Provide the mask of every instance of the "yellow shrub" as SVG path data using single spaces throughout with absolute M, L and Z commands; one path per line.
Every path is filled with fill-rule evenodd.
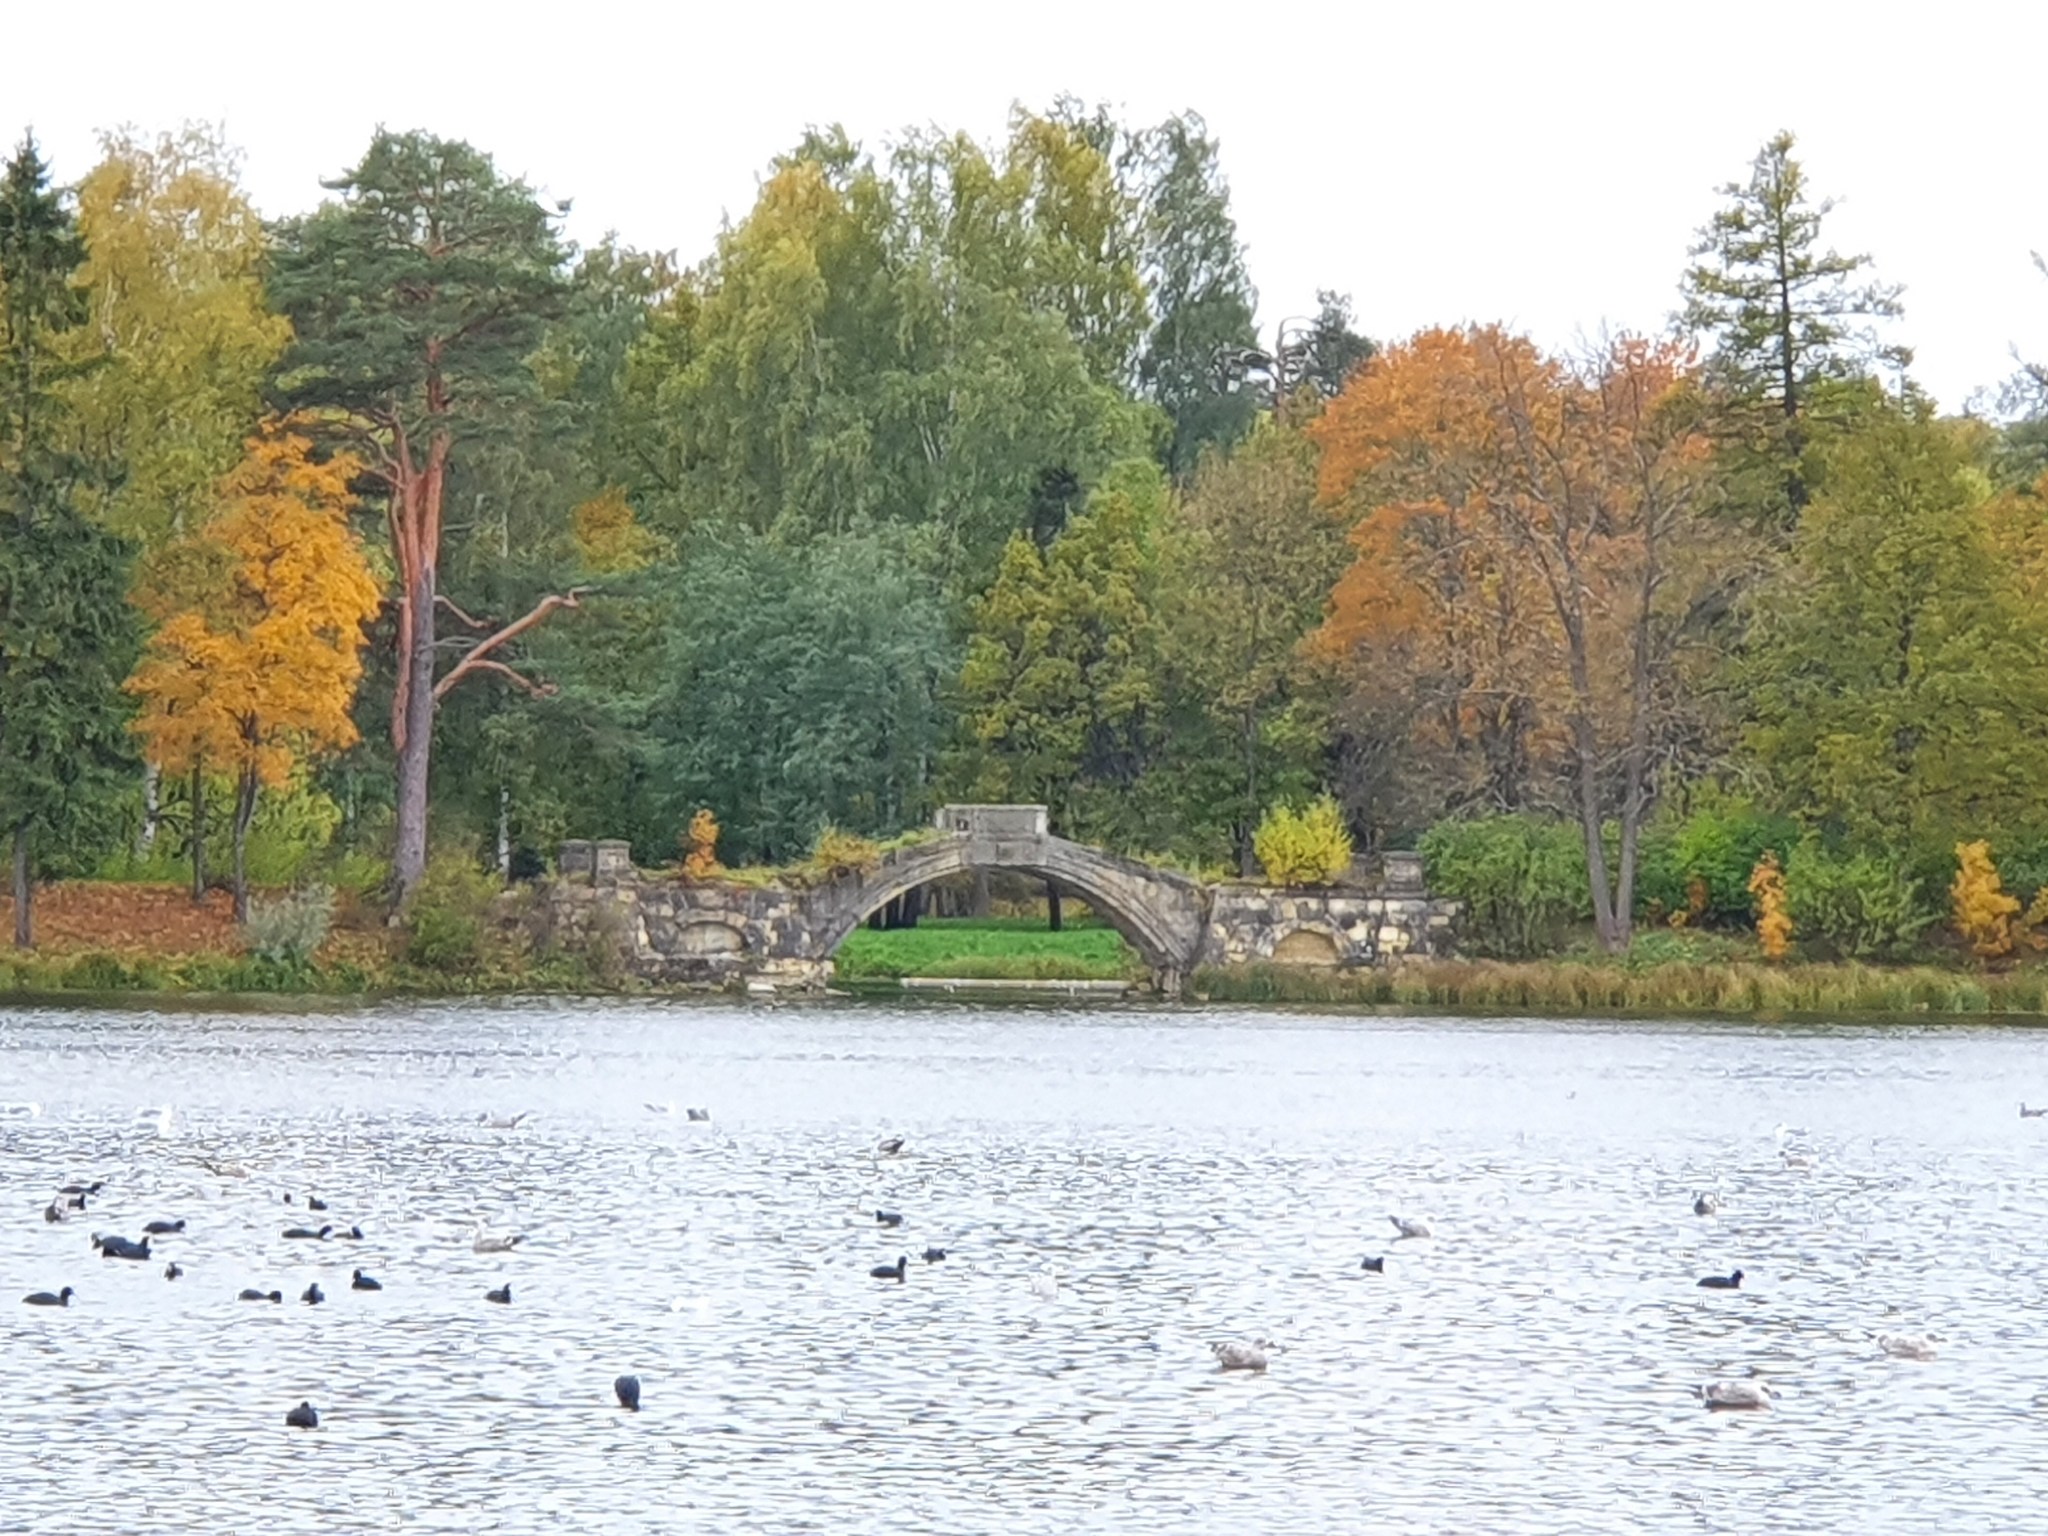
M 723 870 L 715 855 L 720 829 L 712 812 L 707 808 L 700 808 L 693 817 L 686 835 L 686 854 L 683 864 L 684 876 L 694 879 L 708 879 L 721 874 Z
M 2012 917 L 2021 909 L 2018 899 L 2005 892 L 1986 840 L 1956 845 L 1958 870 L 1950 889 L 1954 928 L 1979 957 L 1993 958 L 2010 954 L 2014 943 Z
M 2043 933 L 2044 925 L 2048 925 L 2048 884 L 2044 884 L 2037 889 L 2033 900 L 2020 920 L 2023 935 L 2029 947 L 2037 951 L 2048 948 L 2048 936 Z
M 1268 879 L 1277 885 L 1328 884 L 1348 868 L 1353 856 L 1353 844 L 1334 799 L 1326 794 L 1300 813 L 1279 805 L 1268 811 L 1254 834 L 1254 852 Z
M 867 874 L 879 867 L 884 855 L 880 845 L 868 838 L 828 825 L 820 831 L 809 857 L 802 866 L 801 877 L 806 884 L 822 884 L 848 874 Z
M 1747 887 L 1754 900 L 1757 914 L 1756 930 L 1761 951 L 1767 959 L 1782 959 L 1788 952 L 1794 926 L 1788 910 L 1785 883 L 1782 868 L 1774 851 L 1766 851 L 1752 871 Z

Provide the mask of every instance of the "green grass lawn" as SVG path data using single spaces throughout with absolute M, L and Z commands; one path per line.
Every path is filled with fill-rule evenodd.
M 976 979 L 1120 980 L 1144 974 L 1139 960 L 1113 929 L 1093 924 L 1070 925 L 1057 934 L 1047 931 L 1042 920 L 994 918 L 990 919 L 925 919 L 916 928 L 885 931 L 855 929 L 835 955 L 838 976 L 848 980 L 898 978 L 907 976 Z

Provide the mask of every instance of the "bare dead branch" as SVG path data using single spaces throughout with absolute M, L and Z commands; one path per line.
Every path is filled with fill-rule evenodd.
M 486 632 L 491 626 L 490 621 L 478 619 L 468 613 L 445 595 L 437 593 L 435 601 L 438 607 L 444 608 L 451 613 L 462 623 L 473 630 Z
M 590 589 L 578 586 L 563 594 L 551 594 L 543 598 L 527 614 L 503 627 L 481 642 L 436 684 L 433 695 L 437 702 L 472 672 L 487 669 L 509 672 L 501 663 L 487 662 L 489 654 L 542 622 L 557 609 L 580 607 L 581 599 Z M 531 681 L 521 678 L 522 684 Z
M 505 663 L 494 660 L 471 658 L 466 659 L 458 671 L 465 675 L 471 672 L 488 672 L 501 676 L 535 698 L 551 697 L 559 692 L 558 685 L 550 681 L 530 679 Z M 442 685 L 436 691 L 438 697 L 449 679 L 444 679 Z M 451 672 L 450 680 L 458 674 Z

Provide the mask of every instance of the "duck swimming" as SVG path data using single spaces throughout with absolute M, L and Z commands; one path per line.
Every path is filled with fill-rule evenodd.
M 876 1145 L 876 1151 L 883 1155 L 895 1155 L 901 1152 L 905 1144 L 905 1138 L 900 1135 L 881 1139 Z
M 316 1305 L 325 1301 L 325 1295 L 315 1281 L 302 1293 L 301 1300 L 304 1304 Z
M 252 1288 L 245 1288 L 239 1292 L 238 1299 L 244 1302 L 261 1302 L 282 1303 L 282 1291 L 273 1290 L 266 1292 Z
M 893 1228 L 901 1226 L 904 1219 L 901 1214 L 877 1209 L 875 1215 L 876 1222 L 883 1226 Z
M 1692 1208 L 1695 1216 L 1706 1217 L 1715 1214 L 1721 1209 L 1721 1201 L 1713 1194 L 1696 1194 Z
M 638 1412 L 640 1404 L 640 1382 L 636 1375 L 621 1375 L 615 1379 L 614 1386 L 615 1393 L 621 1406 L 630 1411 Z
M 907 1270 L 907 1256 L 900 1256 L 894 1265 L 874 1266 L 870 1271 L 871 1278 L 879 1280 L 893 1280 L 901 1283 L 906 1280 Z
M 45 1291 L 32 1293 L 23 1298 L 25 1304 L 33 1306 L 49 1306 L 68 1307 L 71 1298 L 76 1294 L 73 1288 L 67 1285 L 58 1294 Z
M 1429 1238 L 1433 1235 L 1429 1223 L 1424 1220 L 1390 1215 L 1388 1219 L 1396 1227 L 1399 1237 L 1405 1239 L 1420 1239 Z
M 484 1298 L 488 1302 L 510 1305 L 512 1298 L 511 1285 L 508 1283 L 500 1287 L 486 1292 Z
M 185 1232 L 186 1224 L 184 1219 L 173 1221 L 155 1220 L 144 1225 L 145 1233 L 151 1235 L 166 1235 Z
M 1738 1268 L 1726 1276 L 1712 1275 L 1699 1279 L 1696 1285 L 1700 1288 L 1732 1290 L 1739 1289 L 1744 1276 L 1744 1271 Z
M 306 1401 L 302 1400 L 301 1404 L 287 1412 L 284 1418 L 286 1426 L 305 1429 L 318 1428 L 319 1418 L 317 1411 Z
M 525 1234 L 488 1235 L 479 1221 L 475 1227 L 472 1247 L 475 1253 L 503 1253 L 512 1251 L 517 1244 L 524 1240 Z
M 1369 1256 L 1362 1259 L 1361 1264 L 1362 1271 L 1378 1274 L 1384 1273 L 1385 1256 Z
M 1242 1370 L 1263 1374 L 1269 1364 L 1266 1349 L 1270 1347 L 1267 1340 L 1248 1341 L 1230 1340 L 1214 1342 L 1209 1346 L 1223 1371 Z
M 103 1258 L 116 1258 L 140 1262 L 149 1260 L 151 1256 L 149 1251 L 150 1243 L 146 1236 L 139 1244 L 115 1235 L 102 1237 L 96 1235 L 93 1240 Z
M 168 1280 L 175 1280 L 183 1276 L 184 1271 L 180 1265 L 174 1261 L 166 1265 L 164 1272 L 164 1278 Z
M 688 1121 L 698 1123 L 705 1123 L 710 1121 L 711 1117 L 708 1109 L 696 1107 L 686 1107 L 685 1113 Z
M 291 1227 L 283 1230 L 281 1235 L 284 1239 L 297 1240 L 326 1240 L 331 1236 L 334 1230 L 331 1225 L 325 1225 L 316 1231 L 303 1227 Z
M 359 1291 L 380 1291 L 383 1287 L 379 1281 L 365 1274 L 359 1267 L 354 1270 L 350 1288 Z
M 1695 1388 L 1695 1393 L 1709 1410 L 1765 1410 L 1771 1407 L 1775 1392 L 1766 1382 L 1745 1380 L 1723 1380 L 1708 1383 Z
M 1921 1361 L 1929 1361 L 1938 1357 L 1937 1344 L 1931 1336 L 1923 1334 L 1899 1334 L 1886 1332 L 1878 1334 L 1876 1341 L 1882 1352 L 1891 1357 Z
M 929 1264 L 944 1261 L 947 1257 L 947 1250 L 939 1247 L 927 1247 L 922 1254 L 923 1261 Z

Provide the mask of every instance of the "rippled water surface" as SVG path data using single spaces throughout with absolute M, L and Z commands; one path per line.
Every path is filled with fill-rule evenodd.
M 2048 1530 L 2047 1120 L 2020 1120 L 2019 1099 L 2048 1100 L 2048 1032 L 1425 1021 L 1203 1011 L 542 1004 L 415 1007 L 309 1016 L 0 1011 L 0 1492 L 0 1529 L 39 1531 L 1337 1531 Z M 90 1231 L 135 1235 L 153 1217 L 189 1222 L 159 1246 L 186 1274 L 96 1257 Z M 1709 1415 L 1693 1385 L 1755 1368 L 1782 1394 L 1769 1414 Z M 363 1241 L 285 1242 L 285 1192 L 320 1194 Z M 1276 1344 L 1265 1376 L 1217 1372 L 1208 1341 L 1261 1335 Z M 57 1183 L 106 1178 L 96 1209 L 58 1226 L 39 1216 Z M 1871 1342 L 1878 1330 L 1939 1333 L 1935 1362 L 1889 1360 Z M 474 1221 L 530 1235 L 511 1256 L 473 1253 Z M 645 1384 L 640 1415 L 613 1405 L 611 1380 L 630 1370 Z M 1434 1239 L 1392 1242 L 1392 1212 L 1429 1218 Z M 15 1296 L 72 1284 L 70 1310 L 26 1308 Z M 1696 1277 L 1742 1267 L 1739 1294 L 1700 1292 Z M 907 1284 L 874 1282 L 868 1268 L 909 1253 Z M 281 1423 L 302 1397 L 323 1414 L 311 1434 Z M 285 1291 L 284 1306 L 237 1302 L 243 1285 Z M 1698 1189 L 1721 1191 L 1723 1215 L 1692 1215 Z M 209 1175 L 201 1156 L 245 1164 L 247 1179 Z M 478 1120 L 531 1109 L 517 1131 Z M 352 1293 L 356 1265 L 387 1288 Z M 327 1304 L 291 1300 L 317 1278 Z

